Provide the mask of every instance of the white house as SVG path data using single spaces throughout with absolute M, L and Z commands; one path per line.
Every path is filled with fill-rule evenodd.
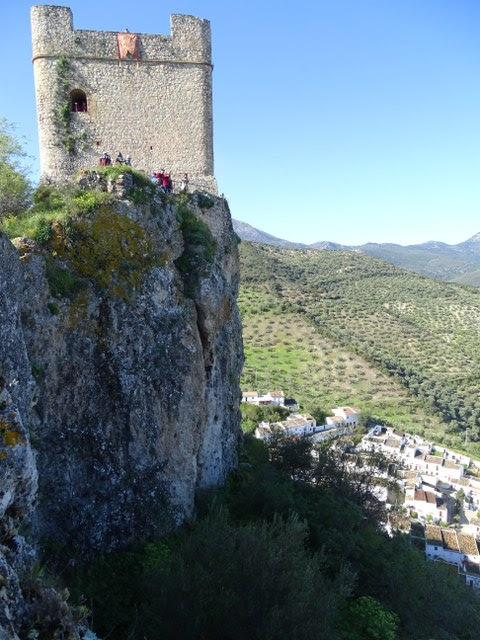
M 273 423 L 269 423 L 265 421 L 261 422 L 255 431 L 255 436 L 261 439 L 267 439 L 271 438 L 273 434 L 280 434 L 286 437 L 303 436 L 307 436 L 315 433 L 316 425 L 316 421 L 310 414 L 291 414 L 286 420 Z
M 328 428 L 323 424 L 320 429 L 317 425 L 315 432 L 311 437 L 311 441 L 316 443 L 343 436 L 347 435 L 351 435 L 353 432 L 353 428 L 350 426 L 344 424 L 339 426 L 331 426 Z
M 450 481 L 450 479 L 458 479 L 462 477 L 464 472 L 463 466 L 452 461 L 438 456 L 423 454 L 417 451 L 417 452 L 411 462 L 411 467 L 420 471 L 424 474 L 444 481 Z
M 413 497 L 406 498 L 405 505 L 416 511 L 418 515 L 424 517 L 430 516 L 438 521 L 449 522 L 449 511 L 447 502 L 441 497 L 430 491 L 420 488 L 416 488 L 413 493 Z
M 267 395 L 271 398 L 271 403 L 275 405 L 282 406 L 284 406 L 285 402 L 285 398 L 284 393 L 283 391 L 269 391 Z
M 284 406 L 285 397 L 283 391 L 269 391 L 267 394 L 259 395 L 257 391 L 246 391 L 242 393 L 242 402 L 254 404 L 258 406 L 273 405 Z
M 360 409 L 354 407 L 350 407 L 344 406 L 342 407 L 338 406 L 332 409 L 333 415 L 341 418 L 344 423 L 351 425 L 355 425 L 359 423 L 360 417 Z
M 425 531 L 426 557 L 431 560 L 442 560 L 449 563 L 456 564 L 459 568 L 465 562 L 475 563 L 478 567 L 480 563 L 480 552 L 477 541 L 473 535 L 458 532 L 452 529 L 447 529 L 432 525 L 427 525 Z
M 473 588 L 480 589 L 480 568 L 478 564 L 468 562 L 464 562 L 460 568 L 459 566 L 459 574 L 464 576 L 466 584 Z

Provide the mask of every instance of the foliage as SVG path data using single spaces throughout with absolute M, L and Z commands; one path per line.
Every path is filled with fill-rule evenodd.
M 57 304 L 53 302 L 49 302 L 48 304 L 47 302 L 47 307 L 52 315 L 59 315 L 60 311 L 58 304 Z
M 396 615 L 388 611 L 376 600 L 369 596 L 363 596 L 349 603 L 343 625 L 345 626 L 344 635 L 344 640 L 396 640 L 397 636 L 398 618 Z
M 278 298 L 252 285 L 242 285 L 238 302 L 242 316 L 244 348 L 246 359 L 242 379 L 242 388 L 282 388 L 286 394 L 294 396 L 300 404 L 310 411 L 319 406 L 330 414 L 332 407 L 349 403 L 362 408 L 362 421 L 369 420 L 395 426 L 406 431 L 419 431 L 425 427 L 442 429 L 441 422 L 437 417 L 429 415 L 421 401 L 409 395 L 402 385 L 377 369 L 360 357 L 346 350 L 321 334 L 309 323 L 304 314 L 292 310 L 291 305 L 284 297 Z
M 265 420 L 271 422 L 275 422 L 283 420 L 289 415 L 289 411 L 277 405 L 272 405 L 258 406 L 247 403 L 241 403 L 242 423 L 242 429 L 246 432 L 254 431 L 258 425 L 258 423 Z
M 320 425 L 325 424 L 326 419 L 330 414 L 330 412 L 325 410 L 321 407 L 315 406 L 310 411 L 311 415 L 315 418 L 317 425 Z
M 31 369 L 32 375 L 36 382 L 39 383 L 43 377 L 44 375 L 44 366 L 39 363 L 34 361 L 31 365 Z
M 61 298 L 66 298 L 73 300 L 79 292 L 84 288 L 86 283 L 75 273 L 69 270 L 66 266 L 58 264 L 53 258 L 46 261 L 46 275 L 52 297 Z
M 0 118 L 0 220 L 5 217 L 10 216 L 16 216 L 27 209 L 30 203 L 31 197 L 31 186 L 25 174 L 25 170 L 21 166 L 20 162 L 26 155 L 15 136 L 15 132 L 13 126 L 7 123 L 6 119 Z
M 48 245 L 54 236 L 52 227 L 53 223 L 67 224 L 69 219 L 73 217 L 89 217 L 103 205 L 113 203 L 113 198 L 110 194 L 99 191 L 84 191 L 72 186 L 56 188 L 41 184 L 33 193 L 33 207 L 18 216 L 6 218 L 3 226 L 8 236 L 12 238 L 25 236 L 35 240 L 42 245 Z
M 138 284 L 143 274 L 161 260 L 152 238 L 142 226 L 114 210 L 115 198 L 110 194 L 98 190 L 83 191 L 71 185 L 63 188 L 40 186 L 34 194 L 34 205 L 31 210 L 15 218 L 8 218 L 3 225 L 9 237 L 27 236 L 33 238 L 51 254 L 47 264 L 47 275 L 52 295 L 73 299 L 88 281 L 101 288 L 109 295 L 128 300 L 131 292 Z M 142 185 L 143 175 L 138 181 Z
M 126 198 L 137 204 L 143 204 L 151 201 L 156 191 L 155 187 L 146 176 L 145 174 L 121 163 L 95 168 L 96 173 L 112 181 L 116 181 L 121 176 L 127 174 L 131 176 L 133 184 L 133 189 L 127 194 Z
M 387 537 L 375 512 L 367 472 L 361 478 L 346 472 L 347 457 L 331 447 L 321 447 L 314 457 L 303 441 L 277 441 L 269 447 L 246 435 L 239 470 L 230 476 L 224 488 L 202 492 L 197 501 L 197 520 L 170 538 L 98 559 L 75 574 L 73 593 L 85 595 L 93 610 L 94 627 L 99 634 L 112 640 L 171 638 L 252 640 L 302 638 L 325 640 L 395 639 L 402 640 L 475 640 L 480 617 L 476 595 L 455 576 L 437 564 L 428 562 L 410 545 L 407 536 Z M 383 465 L 380 458 L 371 465 Z
M 69 226 L 64 226 L 52 241 L 52 245 L 58 255 L 69 261 L 75 273 L 81 278 L 89 280 L 108 294 L 128 300 L 131 292 L 139 283 L 143 274 L 160 261 L 153 239 L 142 226 L 125 216 L 115 212 L 104 204 L 91 220 L 85 219 L 71 219 Z
M 60 588 L 58 579 L 50 574 L 46 566 L 36 563 L 28 570 L 25 566 L 19 571 L 20 585 L 23 597 L 28 604 L 28 615 L 23 616 L 23 622 L 19 637 L 29 640 L 51 640 L 55 638 L 72 638 L 77 636 L 79 626 L 86 628 L 89 612 L 88 608 L 83 605 L 72 606 L 69 601 L 69 590 Z
M 97 557 L 88 565 L 82 567 L 72 578 L 70 584 L 73 598 L 82 599 L 86 598 L 93 607 L 93 625 L 105 637 L 111 633 L 113 638 L 124 638 L 131 637 L 130 630 L 136 626 L 139 603 L 143 600 L 142 591 L 146 577 L 153 571 L 171 562 L 172 545 L 169 540 L 165 539 L 134 547 L 125 551 L 113 553 L 107 556 L 102 555 Z
M 405 430 L 423 431 L 426 438 L 443 441 L 447 446 L 465 448 L 465 432 L 468 428 L 468 452 L 475 454 L 480 447 L 480 403 L 477 392 L 480 314 L 480 290 L 455 284 L 433 281 L 362 254 L 353 252 L 288 250 L 242 242 L 241 248 L 243 292 L 250 302 L 242 315 L 248 324 L 258 323 L 265 315 L 275 328 L 274 309 L 284 309 L 310 325 L 322 350 L 331 353 L 322 361 L 328 369 L 323 379 L 330 373 L 348 379 L 344 385 L 352 388 L 361 408 Z M 352 366 L 356 361 L 365 371 L 377 369 L 371 395 L 365 392 L 366 376 Z M 255 353 L 255 366 L 262 355 L 261 346 L 247 344 L 247 373 L 251 371 L 249 364 L 249 351 Z M 394 412 L 389 398 L 380 396 L 394 382 L 397 390 Z M 291 339 L 291 351 L 286 353 L 291 359 L 304 357 Z M 283 326 L 293 324 L 286 318 Z M 407 394 L 399 392 L 402 386 Z M 285 358 L 278 363 L 284 366 Z
M 212 198 L 208 197 L 209 196 L 205 194 L 200 192 L 197 195 L 197 202 L 198 206 L 202 209 L 209 209 L 213 207 L 214 206 L 214 202 Z

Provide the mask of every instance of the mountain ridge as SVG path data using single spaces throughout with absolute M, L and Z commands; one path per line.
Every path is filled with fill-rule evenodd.
M 361 252 L 387 261 L 397 266 L 440 280 L 461 282 L 463 284 L 480 285 L 480 232 L 462 242 L 452 245 L 439 241 L 432 240 L 417 244 L 407 245 L 402 245 L 395 243 L 379 243 L 369 242 L 359 245 L 345 245 L 329 241 L 322 241 L 309 244 L 297 243 L 282 239 L 262 231 L 248 224 L 234 219 L 233 224 L 235 231 L 242 240 L 270 245 L 280 248 L 296 249 L 327 250 L 339 250 Z

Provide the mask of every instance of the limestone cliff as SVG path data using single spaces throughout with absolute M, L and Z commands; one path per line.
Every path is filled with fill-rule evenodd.
M 0 421 L 1 430 L 0 521 L 13 542 L 18 527 L 31 522 L 34 541 L 52 541 L 83 554 L 113 550 L 136 539 L 153 536 L 192 514 L 195 488 L 219 484 L 236 464 L 236 444 L 239 433 L 239 378 L 243 361 L 240 321 L 236 301 L 239 279 L 237 243 L 226 201 L 198 194 L 172 199 L 145 185 L 139 186 L 129 172 L 115 180 L 93 173 L 83 173 L 73 202 L 83 206 L 57 221 L 44 221 L 35 241 L 23 238 L 14 241 L 16 248 L 3 236 L 0 241 Z M 0 557 L 1 579 L 14 581 L 16 558 Z

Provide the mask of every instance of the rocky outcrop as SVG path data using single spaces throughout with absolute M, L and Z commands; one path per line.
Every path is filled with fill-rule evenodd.
M 68 604 L 68 591 L 58 592 L 51 587 L 45 585 L 40 576 L 34 575 L 37 555 L 31 539 L 28 543 L 23 533 L 30 528 L 37 493 L 38 481 L 37 465 L 26 424 L 22 419 L 22 415 L 34 422 L 35 385 L 24 341 L 20 312 L 23 275 L 16 250 L 5 237 L 1 235 L 0 240 L 0 493 L 0 640 L 16 640 L 20 637 L 60 637 L 64 634 L 74 640 L 88 637 L 92 640 L 96 637 L 82 623 Z
M 4 236 L 0 240 L 0 333 L 1 419 L 0 520 L 11 541 L 12 555 L 0 553 L 0 577 L 12 598 L 22 596 L 15 583 L 15 537 L 19 526 L 32 521 L 34 540 L 54 542 L 84 554 L 115 549 L 136 539 L 154 536 L 192 514 L 195 489 L 221 483 L 236 464 L 236 444 L 239 434 L 239 378 L 243 361 L 240 322 L 236 302 L 239 279 L 237 244 L 226 201 L 194 194 L 175 203 L 155 190 L 141 195 L 129 175 L 110 182 L 94 173 L 82 175 L 80 186 L 103 196 L 100 205 L 70 221 L 51 224 L 42 247 L 28 239 L 15 240 L 16 250 Z M 205 238 L 209 241 L 209 255 L 202 245 Z M 10 610 L 21 612 L 21 606 L 12 604 Z

